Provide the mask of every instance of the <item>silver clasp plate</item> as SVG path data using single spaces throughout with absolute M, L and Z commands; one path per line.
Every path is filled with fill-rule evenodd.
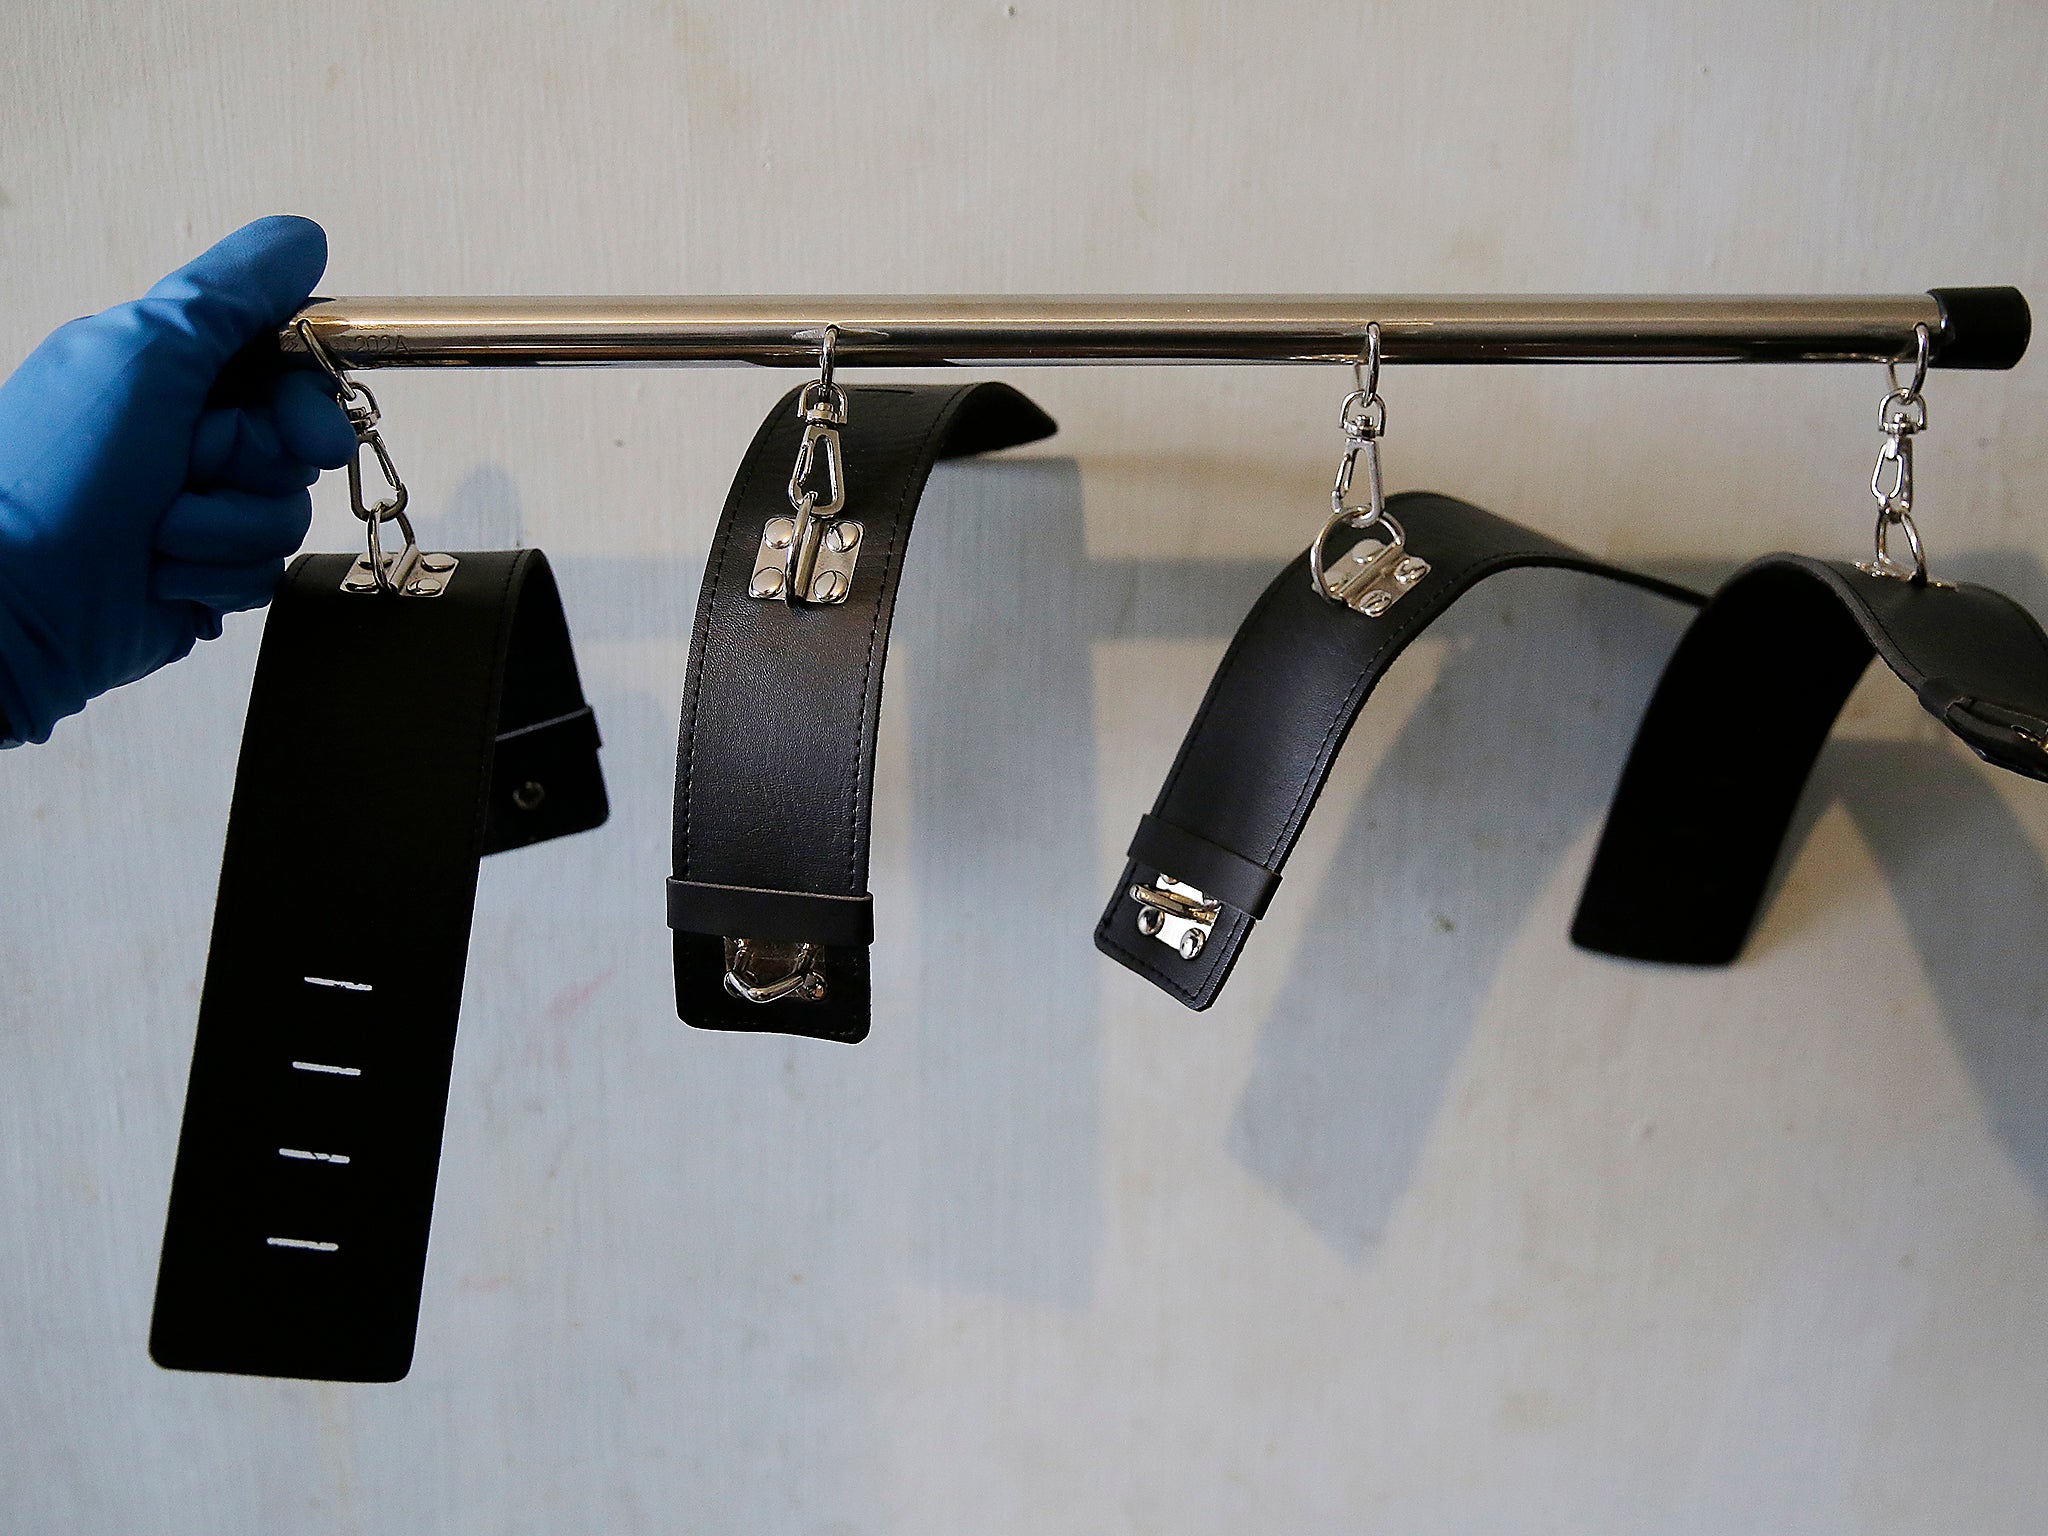
M 1183 960 L 1193 960 L 1201 953 L 1220 914 L 1220 904 L 1207 898 L 1201 890 L 1162 873 L 1151 887 L 1136 883 L 1129 887 L 1129 897 L 1140 905 L 1135 922 L 1140 933 L 1176 950 Z

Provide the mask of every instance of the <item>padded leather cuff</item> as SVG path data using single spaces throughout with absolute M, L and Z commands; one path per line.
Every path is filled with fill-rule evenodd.
M 344 593 L 349 555 L 302 556 L 285 575 L 267 619 L 242 743 L 157 1283 L 149 1350 L 158 1364 L 178 1369 L 352 1381 L 396 1381 L 411 1360 L 481 856 L 598 826 L 608 814 L 595 723 L 583 699 L 555 582 L 538 550 L 464 553 L 440 597 Z
M 839 434 L 845 481 L 842 525 L 859 525 L 856 561 L 843 603 L 794 606 L 750 595 L 765 527 L 791 514 L 787 485 L 804 427 L 794 390 L 768 415 L 736 474 L 707 563 L 693 635 L 678 736 L 671 896 L 677 1011 L 693 1027 L 792 1034 L 851 1043 L 864 1038 L 871 1022 L 867 948 L 874 934 L 867 880 L 875 746 L 893 607 L 919 498 L 937 460 L 1030 442 L 1053 431 L 1051 419 L 1006 384 L 846 387 L 847 419 Z M 813 944 L 821 985 L 756 1003 L 727 990 L 725 938 Z
M 1987 761 L 2033 779 L 2048 780 L 2048 639 L 2028 612 L 2000 592 L 1979 586 L 1919 584 L 1801 555 L 1775 553 L 1731 576 L 1688 629 L 1651 698 L 1613 798 L 1572 926 L 1573 942 L 1596 952 L 1671 963 L 1721 965 L 1736 959 L 1752 929 L 1803 786 L 1842 706 L 1876 653 L 1916 693 L 1921 705 Z
M 1377 618 L 1320 597 L 1311 584 L 1305 555 L 1290 563 L 1261 596 L 1233 639 L 1154 806 L 1131 846 L 1131 858 L 1095 932 L 1098 948 L 1193 1009 L 1213 1003 L 1267 901 L 1335 762 L 1342 743 L 1381 676 L 1433 619 L 1476 582 L 1501 570 L 1530 566 L 1564 567 L 1625 581 L 1696 605 L 1696 593 L 1598 561 L 1536 531 L 1449 497 L 1411 491 L 1389 498 L 1388 509 L 1406 529 L 1408 553 L 1430 563 L 1427 574 Z M 1180 928 L 1141 929 L 1142 905 L 1129 893 L 1163 873 L 1225 903 L 1200 946 L 1179 950 Z

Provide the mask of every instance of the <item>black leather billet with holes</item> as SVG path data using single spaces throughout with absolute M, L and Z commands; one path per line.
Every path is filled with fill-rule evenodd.
M 342 593 L 349 556 L 301 556 L 286 575 L 267 620 L 243 738 L 158 1279 L 149 1349 L 168 1368 L 343 1381 L 397 1381 L 412 1357 L 480 857 L 598 826 L 608 815 L 595 724 L 581 691 L 558 594 L 545 557 L 532 550 L 464 554 L 442 597 Z
M 1701 598 L 1681 587 L 1596 560 L 1536 531 L 1444 495 L 1409 491 L 1388 498 L 1387 509 L 1405 528 L 1408 553 L 1429 562 L 1430 571 L 1381 617 L 1370 617 L 1317 595 L 1303 554 L 1277 576 L 1238 628 L 1149 816 L 1142 820 L 1125 867 L 1095 934 L 1098 949 L 1196 1010 L 1213 1004 L 1266 905 L 1347 735 L 1381 676 L 1415 638 L 1462 593 L 1491 574 L 1520 567 L 1563 567 L 1623 581 L 1693 605 Z M 1140 906 L 1128 893 L 1134 883 L 1149 885 L 1163 872 L 1222 903 L 1205 947 L 1191 960 L 1136 928 Z M 1333 540 L 1332 562 L 1345 551 Z
M 1629 958 L 1710 966 L 1734 961 L 1751 931 L 1803 786 L 1839 712 L 1875 654 L 1914 690 L 1922 706 L 1987 761 L 2034 779 L 2048 780 L 2048 639 L 2031 615 L 2005 595 L 1985 587 L 1923 585 L 1805 556 L 1778 553 L 1747 565 L 1719 589 L 1682 638 L 1649 704 L 1608 814 L 1574 922 L 1572 937 L 1583 948 Z
M 1050 418 L 1006 384 L 846 388 L 849 415 L 841 436 L 847 496 L 841 517 L 864 528 L 849 598 L 840 605 L 794 607 L 747 592 L 767 521 L 790 515 L 788 483 L 803 427 L 794 390 L 771 411 L 744 458 L 723 511 L 702 584 L 681 709 L 674 811 L 673 876 L 668 885 L 678 1015 L 697 1028 L 769 1032 L 856 1043 L 869 1032 L 871 903 L 867 887 L 874 755 L 888 633 L 913 516 L 937 460 L 988 452 L 1041 439 L 1056 430 Z M 732 996 L 724 988 L 726 939 L 806 940 L 823 945 L 824 997 L 758 1004 Z M 1001 532 L 992 529 L 993 580 L 1021 579 L 1000 560 Z

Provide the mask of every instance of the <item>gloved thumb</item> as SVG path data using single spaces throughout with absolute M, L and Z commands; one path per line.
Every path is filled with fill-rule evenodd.
M 328 249 L 323 229 L 311 219 L 287 215 L 264 217 L 244 226 L 154 285 L 139 306 L 195 343 L 198 361 L 212 373 L 243 347 L 283 326 L 307 299 L 324 270 Z

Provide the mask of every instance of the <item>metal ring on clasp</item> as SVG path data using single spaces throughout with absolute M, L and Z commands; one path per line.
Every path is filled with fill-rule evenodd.
M 1927 582 L 1927 565 L 1923 545 L 1910 512 L 1888 505 L 1878 513 L 1875 534 L 1875 558 L 1873 562 L 1877 573 L 1921 584 Z M 1903 530 L 1912 559 L 1910 568 L 1899 561 L 1889 550 L 1889 532 L 1894 526 Z
M 397 557 L 391 562 L 391 568 L 403 572 L 408 564 L 408 556 L 417 554 L 417 544 L 413 529 L 403 510 L 401 503 L 380 515 L 364 518 L 371 574 L 380 592 L 392 593 L 400 590 L 400 585 L 392 579 L 381 549 L 380 525 L 386 521 L 396 521 L 405 541 Z
M 1327 539 L 1340 525 L 1354 527 L 1366 536 L 1376 527 L 1386 530 L 1390 549 L 1405 549 L 1405 531 L 1397 520 L 1383 509 L 1375 513 L 1371 508 L 1340 508 L 1326 521 L 1310 547 L 1308 558 L 1313 587 L 1318 595 L 1334 603 L 1342 603 L 1343 599 L 1330 588 L 1326 580 L 1324 552 Z
M 1918 396 L 1923 389 L 1931 359 L 1931 337 L 1928 325 L 1921 323 L 1915 325 L 1915 355 L 1913 361 L 1914 370 L 1910 383 L 1902 387 L 1898 379 L 1899 360 L 1888 360 L 1885 364 L 1892 394 Z

